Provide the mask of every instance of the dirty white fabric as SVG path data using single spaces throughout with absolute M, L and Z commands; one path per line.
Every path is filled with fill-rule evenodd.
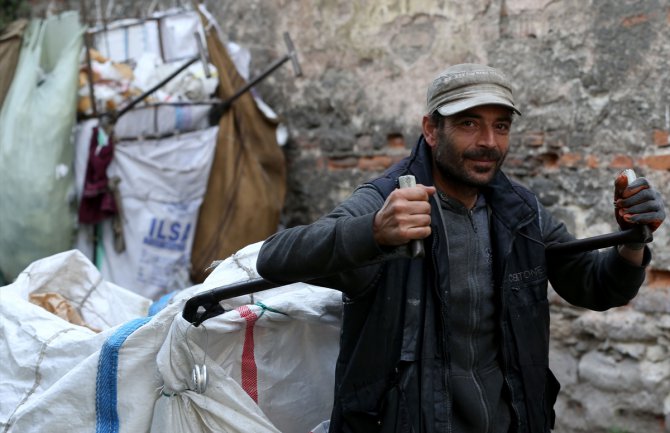
M 212 275 L 212 280 L 177 293 L 163 309 L 148 318 L 149 300 L 104 280 L 84 255 L 77 251 L 69 251 L 31 264 L 13 284 L 0 288 L 0 350 L 9 355 L 0 365 L 0 433 L 26 433 L 50 431 L 139 433 L 144 432 L 306 432 L 330 416 L 339 331 L 341 305 L 339 292 L 319 287 L 299 284 L 276 289 L 267 296 L 255 294 L 255 304 L 244 305 L 244 296 L 224 303 L 239 305 L 195 328 L 181 317 L 185 302 L 197 293 L 217 287 L 218 282 L 239 282 L 255 275 L 255 259 L 260 244 L 251 246 L 220 264 Z M 80 307 L 83 319 L 103 331 L 97 334 L 88 328 L 71 324 L 27 301 L 27 295 L 37 291 L 57 291 Z M 208 369 L 208 383 L 202 395 L 195 391 L 192 373 L 196 365 Z
M 3 355 L 0 367 L 0 432 L 68 431 L 70 425 L 77 422 L 73 413 L 85 419 L 85 410 L 81 413 L 75 408 L 82 407 L 95 408 L 96 353 L 118 325 L 138 317 L 145 316 L 151 304 L 149 300 L 104 280 L 99 272 L 81 252 L 71 250 L 34 262 L 18 275 L 14 283 L 0 288 L 0 351 Z M 89 326 L 103 330 L 98 334 L 86 327 L 72 324 L 28 301 L 30 293 L 59 293 L 75 307 Z
M 258 305 L 244 306 L 207 321 L 197 329 L 180 317 L 176 317 L 156 360 L 164 388 L 155 408 L 152 431 L 173 433 L 202 431 L 201 425 L 216 426 L 212 431 L 238 431 L 241 427 L 240 417 L 246 418 L 244 432 L 307 432 L 320 421 L 329 417 L 332 406 L 335 361 L 337 356 L 339 329 L 339 295 L 331 290 L 305 285 L 267 299 L 263 304 L 266 308 Z M 207 366 L 208 385 L 203 396 L 193 392 L 192 370 L 195 364 Z
M 191 286 L 188 274 L 192 247 L 198 214 L 206 189 L 215 146 L 218 126 L 161 139 L 151 140 L 121 141 L 116 143 L 114 159 L 107 170 L 108 178 L 120 177 L 119 189 L 125 251 L 116 252 L 112 223 L 109 219 L 103 223 L 103 239 L 104 253 L 101 264 L 101 270 L 105 278 L 151 299 L 156 299 L 169 292 Z

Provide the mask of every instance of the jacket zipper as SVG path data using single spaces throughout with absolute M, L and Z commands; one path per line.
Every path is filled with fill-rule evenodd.
M 484 413 L 484 418 L 485 432 L 489 432 L 491 423 L 491 416 L 488 405 L 486 403 L 479 373 L 475 368 L 475 350 L 472 339 L 469 342 L 469 349 L 471 352 L 470 360 L 473 364 L 469 366 L 472 371 L 472 378 L 477 391 L 481 406 Z M 477 235 L 477 227 L 473 217 L 474 213 L 474 209 L 467 209 L 467 216 L 475 236 L 475 241 L 476 243 L 474 249 L 477 250 L 480 248 L 479 243 L 479 239 Z M 477 329 L 481 324 L 478 316 L 475 319 Z M 477 314 L 477 309 L 475 308 L 475 314 Z M 475 305 L 479 302 L 476 299 Z M 474 295 L 478 297 L 480 295 L 476 294 Z
M 442 333 L 441 337 L 442 343 L 442 354 L 445 361 L 444 375 L 443 378 L 446 396 L 447 414 L 447 428 L 446 433 L 452 433 L 452 397 L 450 391 L 449 370 L 450 360 L 447 348 L 447 330 L 445 313 L 445 302 L 440 288 L 437 261 L 436 263 L 437 244 L 439 240 L 438 230 L 435 230 L 435 226 L 434 231 L 435 235 L 431 251 L 432 260 L 436 278 L 434 282 L 440 303 L 439 307 Z

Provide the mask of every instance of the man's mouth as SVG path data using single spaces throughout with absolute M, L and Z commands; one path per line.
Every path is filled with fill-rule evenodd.
M 493 166 L 497 165 L 498 161 L 498 159 L 483 158 L 468 158 L 471 162 L 479 166 Z
M 469 161 L 471 169 L 478 173 L 490 173 L 499 166 L 501 155 L 493 149 L 492 151 L 480 152 L 473 152 L 469 156 L 467 153 L 463 155 L 466 161 Z

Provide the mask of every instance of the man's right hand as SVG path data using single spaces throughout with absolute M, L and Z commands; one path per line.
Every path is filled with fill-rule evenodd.
M 420 185 L 394 190 L 388 197 L 382 207 L 375 216 L 373 227 L 374 240 L 381 246 L 396 246 L 405 244 L 414 239 L 424 239 L 431 234 L 431 222 L 429 197 L 436 192 L 435 187 Z

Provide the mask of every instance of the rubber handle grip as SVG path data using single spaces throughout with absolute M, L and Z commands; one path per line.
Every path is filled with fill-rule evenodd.
M 422 240 L 416 239 L 410 241 L 410 253 L 412 258 L 424 258 L 425 254 L 424 244 Z M 399 188 L 405 188 L 412 187 L 416 186 L 416 181 L 414 175 L 406 175 L 398 177 Z

